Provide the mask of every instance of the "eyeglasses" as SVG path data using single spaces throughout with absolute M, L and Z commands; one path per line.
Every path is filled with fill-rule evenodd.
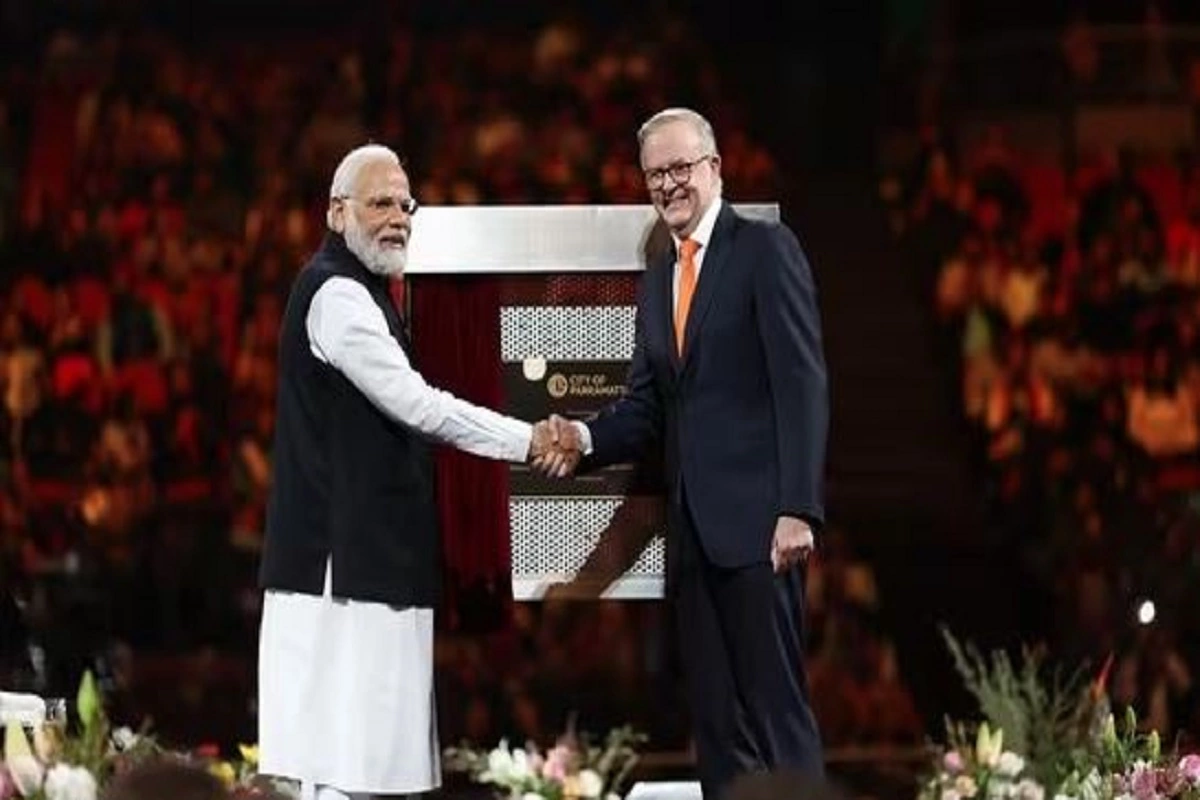
M 693 169 L 697 165 L 714 157 L 710 153 L 689 162 L 677 162 L 661 168 L 644 171 L 645 181 L 648 187 L 655 190 L 660 189 L 665 185 L 665 179 L 669 175 L 674 185 L 686 184 L 690 180 Z
M 397 208 L 410 216 L 414 215 L 420 207 L 418 202 L 415 198 L 383 195 L 370 197 L 364 200 L 359 200 L 348 195 L 333 196 L 333 199 L 342 201 L 353 200 L 362 204 L 373 214 L 380 216 L 390 215 Z

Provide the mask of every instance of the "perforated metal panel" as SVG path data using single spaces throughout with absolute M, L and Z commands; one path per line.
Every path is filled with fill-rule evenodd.
M 557 306 L 511 306 L 501 308 L 501 359 L 506 362 L 516 362 L 531 358 L 543 358 L 549 361 L 598 360 L 621 361 L 632 358 L 636 309 L 632 306 L 597 306 L 579 307 Z
M 512 496 L 509 503 L 513 594 L 517 600 L 538 599 L 552 585 L 573 579 L 625 498 L 614 496 L 570 497 Z M 632 355 L 636 309 L 632 306 L 507 306 L 501 308 L 501 357 L 505 363 L 519 363 L 534 357 L 551 362 L 574 361 L 628 361 Z M 662 596 L 664 550 L 661 535 L 652 541 L 632 568 L 606 592 L 606 596 L 632 599 Z
M 540 597 L 546 587 L 568 580 L 574 576 L 595 547 L 624 498 L 551 498 L 547 497 L 523 498 L 510 498 L 510 521 L 511 555 L 514 597 L 519 600 Z M 664 541 L 660 532 L 647 546 L 637 561 L 609 591 L 607 596 L 633 598 L 661 596 L 665 559 Z

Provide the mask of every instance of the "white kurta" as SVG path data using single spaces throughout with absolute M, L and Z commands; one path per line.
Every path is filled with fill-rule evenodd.
M 427 791 L 440 785 L 440 764 L 433 690 L 433 609 L 398 609 L 385 604 L 332 598 L 331 577 L 337 563 L 327 565 L 323 597 L 271 590 L 265 594 L 259 656 L 259 723 L 260 769 L 263 773 L 334 787 L 344 792 L 395 794 Z M 426 437 L 484 457 L 519 462 L 526 460 L 531 438 L 531 425 L 471 404 L 426 384 L 387 329 L 385 318 L 364 287 L 351 279 L 331 277 L 314 295 L 305 324 L 313 356 L 337 368 L 385 414 Z

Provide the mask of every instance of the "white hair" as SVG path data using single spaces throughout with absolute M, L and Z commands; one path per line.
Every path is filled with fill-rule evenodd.
M 368 164 L 383 161 L 400 166 L 401 162 L 398 155 L 391 148 L 378 144 L 367 144 L 350 151 L 341 161 L 335 171 L 331 182 L 329 194 L 330 200 L 346 198 L 351 195 L 357 185 L 361 170 Z M 327 210 L 326 221 L 329 228 L 333 228 L 332 207 Z
M 718 150 L 712 126 L 705 117 L 693 110 L 681 107 L 672 107 L 658 112 L 644 122 L 638 131 L 637 136 L 639 148 L 643 146 L 648 136 L 656 130 L 668 124 L 676 122 L 685 122 L 691 125 L 698 134 L 705 149 L 712 155 L 718 155 Z

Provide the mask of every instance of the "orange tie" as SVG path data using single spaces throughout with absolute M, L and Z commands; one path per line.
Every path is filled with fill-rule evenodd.
M 691 239 L 684 239 L 679 246 L 680 256 L 679 262 L 680 268 L 674 323 L 678 353 L 682 358 L 684 347 L 684 335 L 689 311 L 697 281 L 697 272 L 694 257 L 700 247 L 699 243 Z

